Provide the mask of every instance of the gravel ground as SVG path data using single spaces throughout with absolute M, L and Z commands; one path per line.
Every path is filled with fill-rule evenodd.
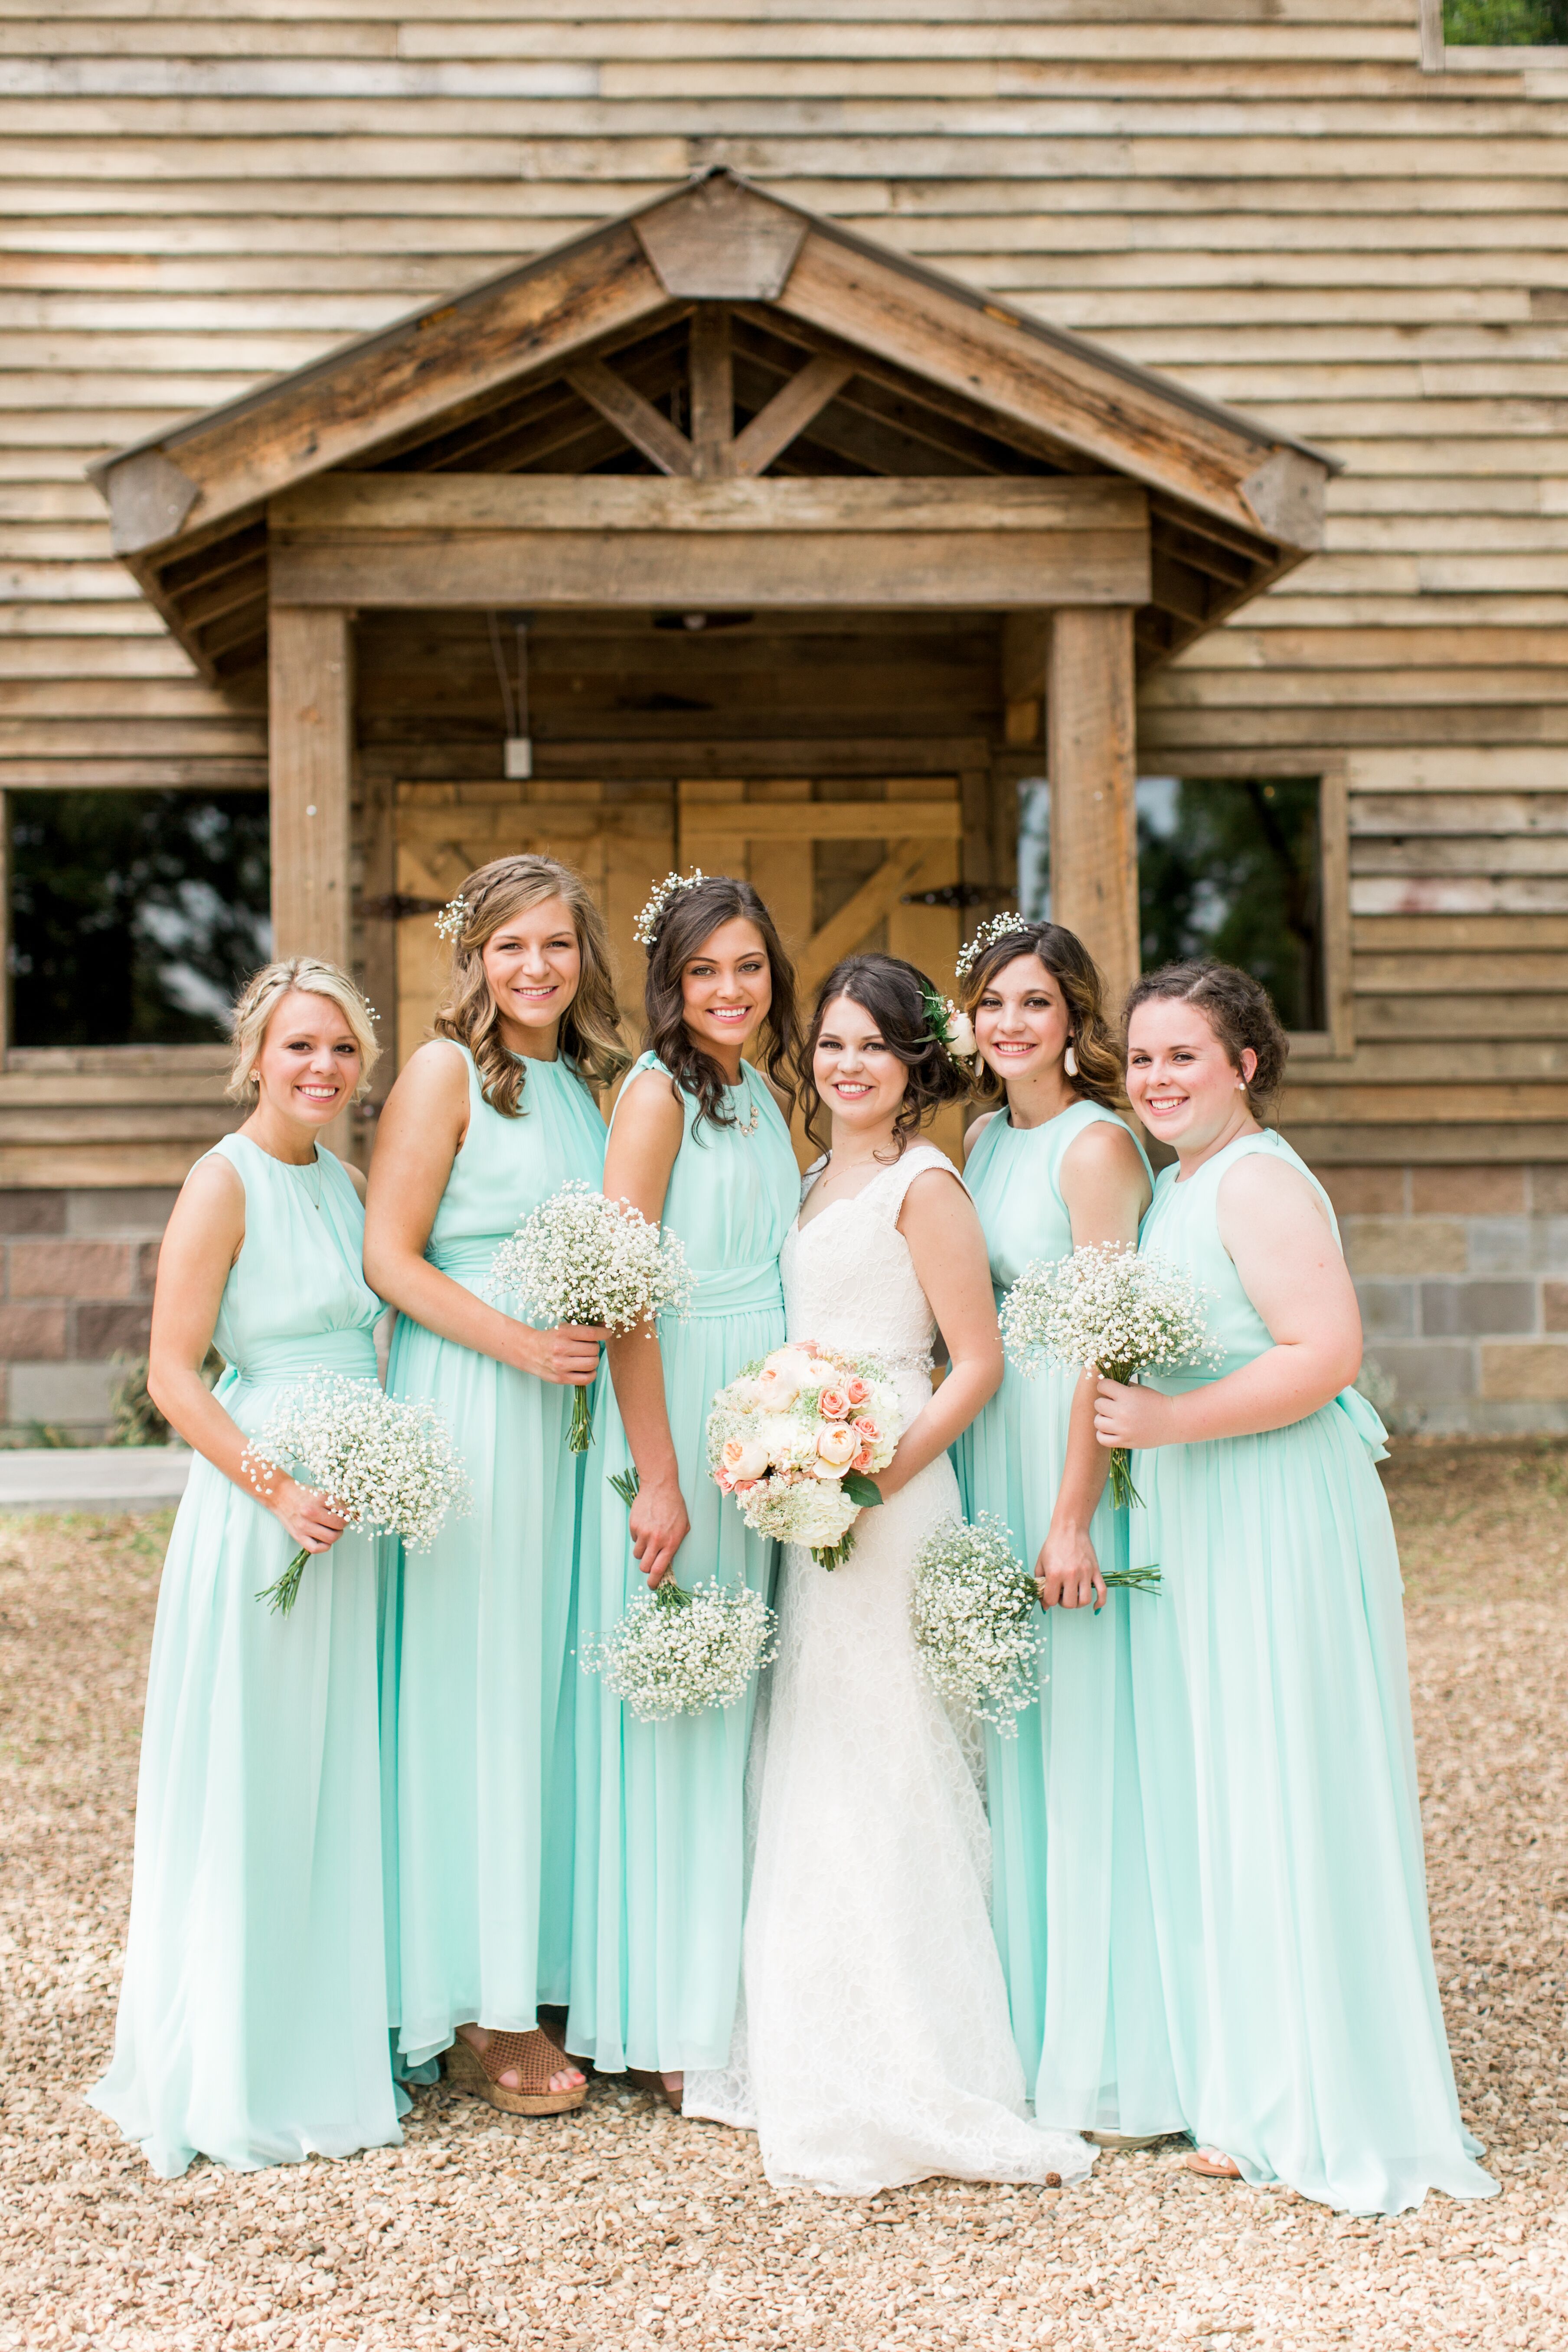
M 600 2352 L 657 2345 L 817 2346 L 829 2352 L 901 2347 L 1568 2347 L 1568 2085 L 1562 2072 L 1563 1922 L 1568 1901 L 1562 1731 L 1568 1650 L 1568 1448 L 1405 1442 L 1388 1473 L 1409 1570 L 1409 1620 L 1438 1963 L 1466 2116 L 1490 2147 L 1505 2193 L 1487 2205 L 1431 2199 L 1420 2213 L 1375 2223 L 1333 2216 L 1288 2193 L 1201 2182 L 1183 2170 L 1176 2147 L 1101 2158 L 1090 2184 L 1068 2193 L 927 2184 L 867 2203 L 771 2192 L 747 2137 L 672 2117 L 610 2082 L 563 2123 L 523 2123 L 440 2090 L 421 2096 L 402 2149 L 242 2176 L 200 2165 L 180 2184 L 159 2183 L 79 2095 L 107 2055 L 128 1891 L 135 1757 L 146 1647 L 166 1518 L 0 1522 L 0 2021 L 5 2038 L 0 2084 L 0 2346 L 226 2347 L 236 2352 L 534 2345 Z

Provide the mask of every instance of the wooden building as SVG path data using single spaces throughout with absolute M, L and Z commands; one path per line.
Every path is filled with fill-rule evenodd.
M 1221 786 L 1311 808 L 1310 971 L 1283 1121 L 1340 1202 L 1375 1355 L 1429 1427 L 1568 1427 L 1568 787 L 1563 782 L 1568 305 L 1554 53 L 1447 53 L 1412 0 L 1133 0 L 1132 13 L 1091 0 L 600 0 L 584 16 L 542 0 L 409 12 L 360 0 L 245 0 L 217 22 L 166 5 L 106 18 L 85 0 L 33 17 L 0 12 L 0 742 L 15 1006 L 0 1070 L 0 1338 L 11 1426 L 100 1421 L 108 1356 L 136 1345 L 169 1188 L 227 1119 L 210 1043 L 41 1042 L 28 943 L 38 922 L 35 813 L 107 791 L 226 807 L 269 787 L 276 938 L 356 963 L 398 1058 L 419 1038 L 437 983 L 430 916 L 471 864 L 503 848 L 548 844 L 590 874 L 623 952 L 649 880 L 678 862 L 753 874 L 813 972 L 861 939 L 881 939 L 944 976 L 963 926 L 1013 898 L 1020 828 L 1048 788 L 1050 903 L 1124 980 L 1140 956 L 1137 805 L 1190 812 Z

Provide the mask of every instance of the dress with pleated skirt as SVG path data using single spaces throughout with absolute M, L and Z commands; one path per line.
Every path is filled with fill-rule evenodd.
M 1183 2117 L 1199 2142 L 1227 2151 L 1251 2183 L 1284 2182 L 1306 2197 L 1357 2213 L 1389 2212 L 1417 2205 L 1430 2188 L 1461 2198 L 1497 2193 L 1460 2119 L 1432 1955 L 1396 1544 L 1374 1462 L 1384 1457 L 1383 1425 L 1364 1398 L 1352 1391 L 1281 1430 L 1137 1453 L 1133 1556 L 1160 1562 L 1163 1594 L 1131 1613 L 1131 1688 L 1162 1978 Z M 1208 1289 L 1208 1336 L 1222 1352 L 1216 1370 L 1149 1376 L 1170 1393 L 1243 1368 L 1274 1344 L 1219 1237 L 1216 1198 L 1226 1172 L 1252 1153 L 1279 1160 L 1327 1198 L 1296 1153 L 1275 1132 L 1239 1137 L 1184 1180 L 1163 1171 L 1140 1243 L 1175 1260 Z
M 279 1615 L 257 1596 L 282 1573 L 297 1547 L 279 1520 L 199 1455 L 175 1518 L 160 1584 L 140 1765 L 130 1927 L 111 2066 L 89 2095 L 166 2179 L 181 2176 L 198 2154 L 239 2170 L 400 2142 L 399 2106 L 387 2049 L 378 1769 L 375 1563 L 371 1538 L 352 1529 L 308 1563 L 293 1611 Z M 376 1378 L 373 1329 L 382 1306 L 361 1275 L 363 1211 L 346 1171 L 327 1150 L 302 1167 L 277 1160 L 242 1134 L 215 1147 L 245 1185 L 245 1241 L 225 1287 L 214 1338 L 227 1364 L 216 1394 L 242 1432 L 258 1433 L 282 1392 L 312 1372 Z
M 1037 2115 L 1054 2125 L 1143 2137 L 1179 2127 L 1180 2105 L 1165 2047 L 1130 1685 L 1131 1621 L 1153 1604 L 1147 1595 L 1112 1589 L 1102 1611 L 1050 1609 L 1039 1623 L 1038 1705 L 1017 1715 L 1016 1738 L 986 1730 L 986 1784 L 994 1847 L 993 1914 L 1020 2057 Z M 952 1450 L 967 1517 L 988 1511 L 1005 1520 L 1031 1573 L 1048 1530 L 1065 1465 L 1069 1417 L 1079 1372 L 1042 1362 L 1028 1377 L 1009 1360 L 1001 1387 Z M 964 1175 L 984 1229 L 997 1304 L 1032 1262 L 1060 1260 L 1074 1248 L 1060 1173 L 1069 1148 L 1096 1122 L 1126 1125 L 1112 1111 L 1082 1100 L 1033 1129 L 1016 1129 L 1002 1112 L 982 1130 Z M 1103 1570 L 1129 1565 L 1129 1514 L 1114 1510 L 1108 1487 L 1091 1520 L 1090 1538 Z
M 721 2066 L 728 2058 L 739 1985 L 745 1865 L 743 1785 L 755 1689 L 732 1707 L 644 1725 L 584 1675 L 577 1698 L 577 1853 L 569 2048 L 607 2072 Z M 683 1586 L 713 1578 L 771 1593 L 778 1547 L 746 1529 L 739 1507 L 711 1482 L 706 1461 L 705 1426 L 715 1391 L 784 1339 L 779 1253 L 799 1202 L 799 1176 L 787 1127 L 763 1076 L 749 1068 L 725 1097 L 734 1125 L 699 1120 L 696 1098 L 683 1094 L 685 1129 L 668 1188 L 663 1224 L 681 1243 L 695 1286 L 688 1318 L 661 1318 L 659 1331 L 667 1407 L 690 1530 L 673 1564 Z M 633 1465 L 612 1389 L 606 1382 L 585 1524 L 579 1621 L 581 1640 L 613 1627 L 646 1584 L 631 1549 L 626 1509 L 606 1481 Z M 626 1082 L 664 1066 L 645 1053 Z
M 602 1444 L 583 1456 L 565 1450 L 574 1391 L 499 1362 L 399 1316 L 388 1363 L 389 1392 L 432 1405 L 452 1428 L 468 1465 L 473 1510 L 447 1520 L 428 1553 L 384 1541 L 382 1655 L 391 2014 L 401 2068 L 410 2074 L 451 2044 L 460 2023 L 520 2033 L 534 2028 L 538 2003 L 565 2004 L 569 1983 L 574 1821 L 574 1610 L 580 1519 L 586 1472 L 602 1460 Z M 536 1207 L 573 1179 L 600 1185 L 605 1128 L 594 1097 L 569 1059 L 526 1060 L 521 1117 L 509 1118 L 486 1102 L 469 1049 L 447 1040 L 467 1066 L 469 1122 L 429 1234 L 425 1256 L 458 1284 L 510 1311 L 489 1277 L 496 1249 Z

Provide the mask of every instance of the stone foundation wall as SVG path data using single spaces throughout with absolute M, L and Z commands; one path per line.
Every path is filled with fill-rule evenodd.
M 100 1437 L 108 1428 L 114 1355 L 141 1356 L 146 1349 L 160 1237 L 175 1197 L 174 1188 L 0 1191 L 0 1425 L 11 1443 L 37 1442 L 46 1431 L 79 1442 Z
M 1395 1413 L 1400 1425 L 1441 1433 L 1568 1433 L 1568 1167 L 1478 1167 L 1347 1169 L 1323 1172 L 1338 1213 L 1362 1307 L 1368 1355 L 1398 1383 Z
M 1568 1167 L 1347 1168 L 1325 1171 L 1361 1301 L 1368 1357 L 1397 1383 L 1394 1417 L 1400 1426 L 1443 1433 L 1568 1433 Z M 160 1236 L 175 1195 L 173 1188 L 0 1192 L 0 1428 L 12 1443 L 33 1441 L 46 1428 L 81 1442 L 101 1437 L 108 1426 L 113 1356 L 145 1352 Z

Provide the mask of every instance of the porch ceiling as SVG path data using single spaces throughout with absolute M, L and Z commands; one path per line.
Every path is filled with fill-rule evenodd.
M 683 480 L 816 478 L 824 488 L 869 478 L 1001 478 L 1037 483 L 1051 476 L 1113 477 L 1147 493 L 1151 566 L 1135 619 L 1141 660 L 1161 660 L 1282 576 L 1321 543 L 1323 488 L 1333 460 L 907 260 L 719 171 L 650 205 L 89 469 L 110 508 L 116 551 L 209 678 L 236 679 L 266 657 L 271 501 L 327 473 L 565 476 L 665 475 Z

